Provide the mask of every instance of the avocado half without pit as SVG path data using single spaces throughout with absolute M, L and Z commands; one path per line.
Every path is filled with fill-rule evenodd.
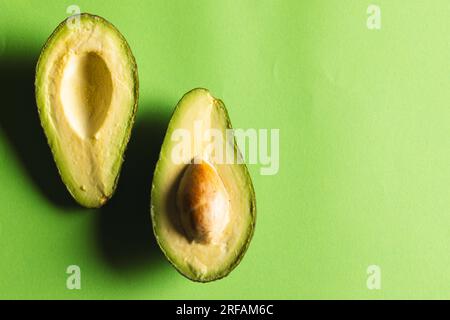
M 125 39 L 114 26 L 101 17 L 87 14 L 71 17 L 60 24 L 47 41 L 42 51 L 37 65 L 35 83 L 36 98 L 40 119 L 60 174 L 64 183 L 71 194 L 78 203 L 86 207 L 100 207 L 110 198 L 115 189 L 123 159 L 124 151 L 128 142 L 137 107 L 138 95 L 138 79 L 136 63 L 132 53 Z
M 222 101 L 215 99 L 207 89 L 194 89 L 183 96 L 176 107 L 168 126 L 154 174 L 151 195 L 151 214 L 155 237 L 164 254 L 179 272 L 191 280 L 205 282 L 223 278 L 238 265 L 248 247 L 253 234 L 256 218 L 255 194 L 248 170 L 242 159 L 233 135 L 229 134 L 232 128 L 227 111 Z

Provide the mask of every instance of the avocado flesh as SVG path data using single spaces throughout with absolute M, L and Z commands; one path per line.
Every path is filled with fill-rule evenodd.
M 126 41 L 116 28 L 101 17 L 85 14 L 77 16 L 79 23 L 78 27 L 68 24 L 66 19 L 59 25 L 47 41 L 42 51 L 37 65 L 35 84 L 37 105 L 41 122 L 60 174 L 65 185 L 76 201 L 86 207 L 100 207 L 110 198 L 115 189 L 123 158 L 124 151 L 128 142 L 137 106 L 138 94 L 138 80 L 136 62 Z
M 179 144 L 179 140 L 174 139 L 174 133 L 179 129 L 192 133 L 199 127 L 203 128 L 201 134 L 210 129 L 219 129 L 225 138 L 227 129 L 232 128 L 225 106 L 221 101 L 212 97 L 207 89 L 194 89 L 183 96 L 176 108 L 170 121 L 154 174 L 151 195 L 151 214 L 155 236 L 162 250 L 168 259 L 181 274 L 194 281 L 206 282 L 222 278 L 227 275 L 241 260 L 248 246 L 254 231 L 256 215 L 255 195 L 251 179 L 245 164 L 215 162 L 213 153 L 206 142 L 198 143 L 196 148 L 193 141 L 189 152 L 183 153 L 183 161 L 173 161 L 172 154 Z M 219 176 L 225 188 L 229 202 L 228 223 L 218 241 L 207 243 L 190 238 L 183 228 L 182 222 L 180 218 L 180 209 L 177 205 L 177 195 L 180 182 L 195 157 L 207 158 Z M 235 155 L 240 154 L 233 138 L 230 148 Z

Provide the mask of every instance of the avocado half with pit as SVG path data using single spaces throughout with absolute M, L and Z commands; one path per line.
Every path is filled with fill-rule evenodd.
M 136 62 L 126 40 L 114 26 L 101 17 L 88 14 L 82 14 L 69 18 L 61 23 L 47 41 L 43 48 L 37 65 L 35 83 L 36 98 L 41 124 L 44 130 L 55 161 L 63 181 L 70 193 L 78 203 L 86 207 L 100 207 L 111 197 L 115 189 L 137 108 L 138 94 L 138 79 Z
M 169 124 L 154 174 L 151 195 L 151 214 L 155 236 L 159 245 L 167 258 L 181 274 L 194 281 L 207 282 L 225 277 L 241 260 L 248 247 L 254 231 L 256 216 L 255 193 L 247 167 L 243 162 L 232 132 L 232 128 L 228 114 L 222 101 L 215 99 L 207 89 L 194 89 L 183 96 L 176 107 Z

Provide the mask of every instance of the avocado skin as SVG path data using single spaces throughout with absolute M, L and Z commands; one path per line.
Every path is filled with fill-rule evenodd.
M 134 85 L 133 91 L 135 99 L 135 103 L 132 107 L 131 115 L 128 120 L 126 127 L 124 139 L 118 165 L 119 167 L 118 173 L 114 180 L 111 194 L 105 196 L 104 201 L 96 204 L 87 204 L 80 200 L 69 186 L 64 177 L 59 166 L 57 164 L 56 166 L 59 174 L 66 188 L 76 202 L 80 205 L 87 208 L 100 208 L 113 196 L 116 190 L 127 146 L 131 136 L 131 132 L 133 127 L 138 106 L 139 94 L 139 84 L 138 69 L 135 58 L 127 41 L 120 31 L 111 23 L 103 17 L 85 12 L 68 17 L 61 22 L 59 24 L 47 39 L 40 52 L 40 54 L 36 64 L 35 73 L 35 96 L 40 123 L 43 130 L 44 130 L 47 142 L 52 152 L 56 164 L 55 151 L 54 147 L 46 130 L 46 123 L 42 120 L 45 119 L 41 116 L 42 110 L 42 106 L 39 102 L 39 97 L 38 76 L 39 78 L 41 64 L 46 62 L 43 60 L 44 54 L 49 47 L 53 39 L 66 24 L 69 19 L 77 16 L 81 19 L 85 18 L 95 20 L 108 26 L 115 30 L 121 41 L 126 48 L 129 54 L 128 57 L 130 60 L 130 67 L 133 73 Z

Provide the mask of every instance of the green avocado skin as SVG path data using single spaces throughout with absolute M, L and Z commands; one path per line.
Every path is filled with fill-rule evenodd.
M 215 274 L 203 276 L 191 271 L 180 265 L 177 258 L 167 250 L 165 245 L 161 238 L 158 223 L 158 216 L 160 213 L 155 210 L 155 198 L 158 197 L 158 182 L 162 164 L 166 160 L 167 144 L 170 139 L 171 133 L 176 126 L 175 119 L 180 110 L 184 100 L 194 95 L 205 94 L 211 95 L 209 90 L 204 88 L 195 88 L 183 95 L 174 110 L 162 145 L 159 158 L 155 168 L 152 184 L 150 210 L 154 234 L 160 248 L 167 259 L 178 272 L 183 276 L 192 281 L 202 283 L 206 283 L 222 279 L 226 277 L 239 265 L 248 249 L 254 234 L 256 223 L 256 217 L 257 213 L 256 206 L 256 197 L 251 177 L 246 164 L 239 165 L 239 170 L 242 170 L 242 175 L 246 182 L 247 191 L 247 196 L 249 200 L 249 214 L 251 217 L 250 222 L 245 231 L 245 241 L 243 241 L 232 262 Z M 222 113 L 226 124 L 226 129 L 232 129 L 232 125 L 226 108 L 223 102 L 219 99 L 214 99 Z M 236 153 L 240 154 L 236 141 L 234 141 L 234 148 Z
M 120 171 L 124 158 L 125 151 L 129 141 L 138 106 L 139 88 L 139 83 L 138 70 L 135 58 L 126 40 L 116 27 L 108 21 L 100 16 L 88 13 L 82 13 L 80 14 L 71 16 L 64 20 L 56 27 L 43 46 L 38 60 L 36 65 L 35 76 L 35 95 L 38 113 L 40 118 L 40 122 L 45 134 L 60 176 L 65 186 L 75 201 L 80 205 L 87 208 L 98 208 L 104 205 L 113 195 L 116 189 L 120 174 Z M 46 114 L 48 108 L 41 88 L 43 81 L 42 70 L 47 62 L 48 54 L 57 41 L 61 33 L 66 31 L 69 19 L 78 18 L 82 21 L 89 21 L 103 25 L 110 29 L 119 40 L 122 48 L 126 53 L 126 57 L 133 80 L 131 92 L 132 91 L 134 102 L 130 109 L 129 116 L 125 120 L 126 124 L 121 143 L 120 149 L 116 151 L 117 156 L 112 171 L 117 172 L 112 180 L 110 190 L 101 200 L 97 201 L 88 200 L 80 192 L 79 188 L 75 186 L 65 173 L 65 165 L 58 157 L 58 150 L 56 141 Z

